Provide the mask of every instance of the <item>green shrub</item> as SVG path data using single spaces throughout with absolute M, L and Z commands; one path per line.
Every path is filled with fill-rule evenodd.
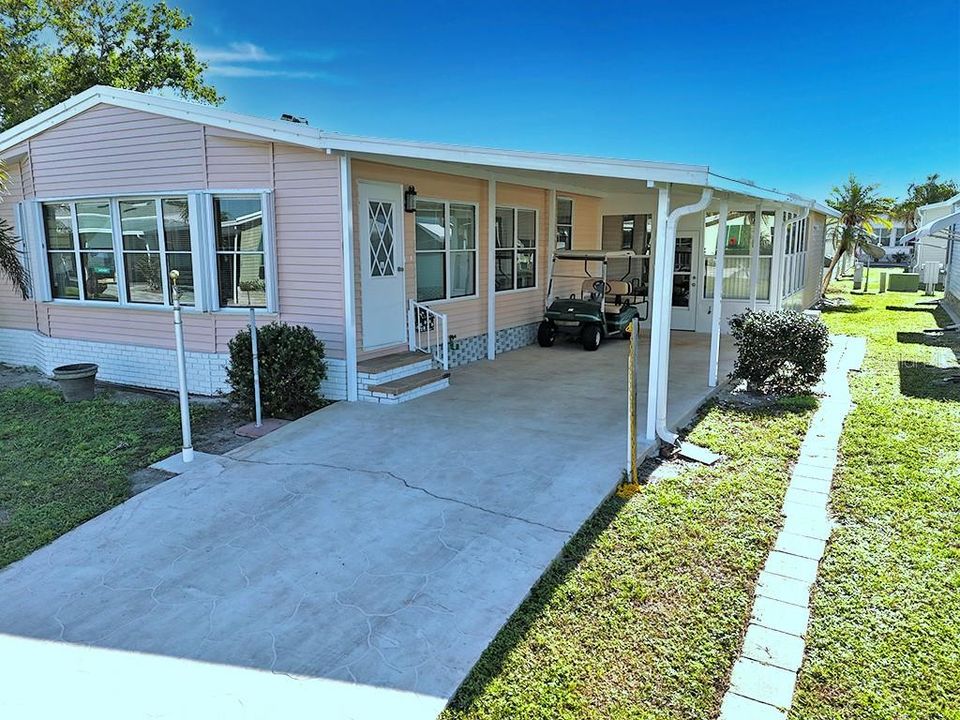
M 323 406 L 324 402 L 319 390 L 319 384 L 327 376 L 323 344 L 308 327 L 275 322 L 257 329 L 262 412 L 264 417 L 297 418 Z M 227 379 L 232 389 L 231 398 L 243 413 L 252 418 L 255 414 L 250 329 L 243 329 L 229 343 L 230 362 L 227 372 Z
M 731 378 L 746 380 L 748 388 L 763 392 L 792 395 L 808 392 L 824 373 L 826 368 L 826 353 L 830 343 L 828 329 L 820 319 L 800 312 L 785 310 L 773 312 L 748 310 L 730 319 L 730 332 L 737 346 L 738 354 Z

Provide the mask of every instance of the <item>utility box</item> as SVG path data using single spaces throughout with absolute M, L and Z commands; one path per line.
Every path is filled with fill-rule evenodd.
M 934 290 L 939 281 L 940 271 L 940 263 L 936 261 L 928 261 L 923 264 L 921 271 L 921 281 L 925 288 L 925 295 L 934 295 Z
M 887 286 L 887 273 L 881 272 L 879 282 L 879 293 L 882 294 L 886 292 Z
M 888 280 L 888 290 L 891 292 L 918 292 L 920 285 L 920 275 L 916 273 L 904 273 L 902 274 L 890 274 Z
M 863 283 L 863 264 L 857 263 L 854 268 L 853 279 L 853 290 L 861 290 Z

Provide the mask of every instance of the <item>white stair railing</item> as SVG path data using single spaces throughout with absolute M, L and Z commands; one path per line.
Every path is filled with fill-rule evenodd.
M 408 307 L 408 329 L 409 351 L 414 352 L 422 352 L 432 356 L 444 371 L 449 369 L 447 315 L 435 311 L 425 305 L 410 299 Z

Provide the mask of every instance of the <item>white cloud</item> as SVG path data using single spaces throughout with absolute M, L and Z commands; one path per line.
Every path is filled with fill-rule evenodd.
M 260 46 L 250 42 L 235 42 L 223 47 L 201 47 L 197 49 L 198 58 L 208 64 L 207 73 L 212 76 L 239 78 L 281 78 L 325 80 L 339 84 L 345 80 L 334 73 L 313 68 L 314 65 L 330 63 L 338 56 L 334 50 L 291 51 L 285 56 L 272 53 Z M 292 61 L 288 66 L 287 61 Z
M 263 48 L 255 44 L 247 42 L 230 43 L 226 48 L 208 48 L 198 47 L 197 52 L 198 57 L 203 61 L 211 63 L 260 62 L 277 62 L 280 58 L 270 54 Z
M 242 78 L 267 78 L 271 77 L 301 79 L 321 79 L 333 81 L 340 81 L 339 77 L 332 73 L 322 71 L 285 69 L 276 69 L 238 65 L 210 65 L 207 70 L 207 74 L 214 76 Z

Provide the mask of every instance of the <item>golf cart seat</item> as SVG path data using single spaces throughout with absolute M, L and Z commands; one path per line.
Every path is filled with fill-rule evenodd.
M 605 298 L 604 309 L 605 314 L 618 314 L 633 304 L 633 287 L 627 282 L 620 280 L 611 280 L 607 282 L 611 289 Z

